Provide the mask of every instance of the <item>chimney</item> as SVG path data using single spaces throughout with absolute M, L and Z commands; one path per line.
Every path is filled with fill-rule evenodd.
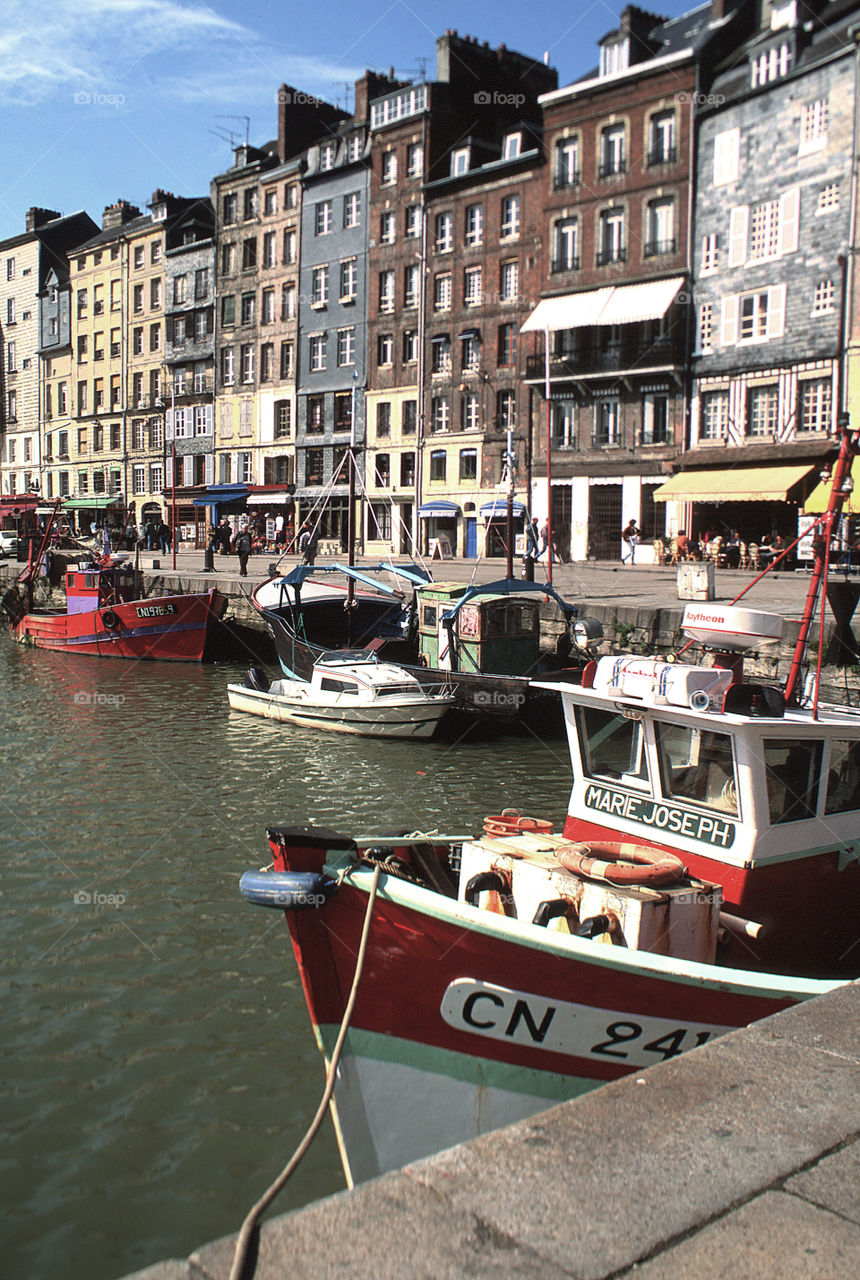
M 103 213 L 102 224 L 102 229 L 107 230 L 121 226 L 133 219 L 141 216 L 140 210 L 135 206 L 124 200 L 118 200 L 114 205 L 106 206 Z
M 27 212 L 25 216 L 25 227 L 27 232 L 31 232 L 42 226 L 48 222 L 61 218 L 62 214 L 56 211 L 38 207 L 31 207 Z

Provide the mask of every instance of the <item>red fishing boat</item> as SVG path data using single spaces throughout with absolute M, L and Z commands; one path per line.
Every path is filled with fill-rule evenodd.
M 574 784 L 563 825 L 506 811 L 484 820 L 481 835 L 353 837 L 313 828 L 270 828 L 271 867 L 241 880 L 246 899 L 285 910 L 316 1038 L 327 1060 L 339 1062 L 332 1106 L 348 1182 L 360 1181 L 702 1044 L 711 1038 L 821 993 L 860 974 L 860 712 L 819 700 L 820 664 L 803 678 L 807 642 L 829 565 L 831 539 L 849 483 L 852 441 L 843 435 L 799 637 L 785 686 L 748 682 L 743 674 L 743 651 L 778 639 L 783 619 L 746 608 L 691 604 L 683 620 L 690 644 L 702 645 L 702 661 L 606 656 L 550 685 L 563 702 Z
M 168 661 L 201 661 L 210 631 L 227 609 L 227 599 L 214 589 L 204 593 L 176 594 L 145 598 L 140 596 L 140 575 L 123 557 L 95 556 L 92 562 L 69 567 L 65 574 L 66 604 L 65 609 L 33 608 L 34 583 L 39 566 L 44 563 L 49 533 L 45 534 L 42 550 L 23 571 L 16 586 L 7 591 L 2 601 L 14 639 L 21 643 L 78 655 Z

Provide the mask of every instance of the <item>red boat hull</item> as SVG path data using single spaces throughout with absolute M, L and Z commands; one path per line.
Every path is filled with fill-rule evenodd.
M 21 643 L 77 655 L 142 660 L 196 662 L 202 659 L 210 629 L 223 613 L 227 601 L 219 592 L 213 590 L 203 594 L 175 595 L 129 601 L 82 613 L 27 613 L 13 629 L 14 638 Z

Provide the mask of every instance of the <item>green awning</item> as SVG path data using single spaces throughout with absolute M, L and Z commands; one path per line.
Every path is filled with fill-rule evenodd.
M 124 506 L 124 501 L 121 495 L 99 494 L 86 497 L 63 498 L 63 509 L 78 510 L 102 510 L 112 506 Z

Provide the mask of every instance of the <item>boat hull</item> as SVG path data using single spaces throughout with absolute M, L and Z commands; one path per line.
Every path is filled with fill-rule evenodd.
M 26 613 L 13 628 L 13 636 L 20 643 L 81 656 L 185 662 L 201 661 L 209 632 L 226 607 L 226 598 L 213 590 L 204 594 L 176 595 L 129 601 L 81 613 Z
M 265 691 L 252 689 L 239 685 L 228 685 L 228 699 L 231 709 L 252 714 L 275 721 L 292 723 L 305 727 L 361 736 L 424 739 L 431 737 L 450 704 L 448 699 L 413 699 L 398 701 L 387 699 L 384 705 L 354 706 L 326 706 L 312 705 Z
M 603 945 L 481 910 L 386 874 L 374 907 L 364 979 L 358 995 L 333 1101 L 345 1168 L 351 1181 L 363 1180 L 520 1118 L 627 1073 L 668 1058 L 837 985 L 722 969 Z M 367 869 L 352 872 L 321 910 L 286 914 L 317 1040 L 329 1058 L 350 989 L 371 876 Z M 314 839 L 272 831 L 270 838 L 276 870 L 325 870 L 333 876 L 351 863 L 354 853 L 321 850 Z

